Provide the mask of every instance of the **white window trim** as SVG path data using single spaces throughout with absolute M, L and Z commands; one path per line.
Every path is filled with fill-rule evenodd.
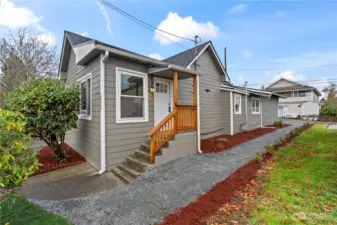
M 148 110 L 148 74 L 137 71 L 116 67 L 116 123 L 130 123 L 147 122 L 149 121 Z M 120 113 L 121 107 L 121 96 L 120 92 L 121 92 L 120 88 L 121 76 L 122 72 L 126 74 L 143 78 L 143 84 L 144 104 L 144 117 L 140 118 L 121 118 L 121 111 Z
M 86 82 L 89 78 L 90 80 L 90 94 L 89 98 L 90 97 L 89 101 L 90 107 L 90 114 L 89 116 L 85 114 L 78 114 L 78 118 L 80 119 L 87 120 L 92 120 L 92 89 L 93 91 L 92 84 L 92 73 L 90 73 L 78 79 L 77 82 L 78 83 L 81 85 L 81 83 Z M 81 98 L 81 95 L 80 96 Z
M 241 114 L 242 112 L 242 96 L 239 94 L 235 94 L 234 92 L 233 97 L 234 95 L 233 103 L 234 113 L 237 114 Z M 240 98 L 239 111 L 237 112 L 235 108 L 235 102 L 236 96 L 239 96 Z
M 258 98 L 252 98 L 251 105 L 251 113 L 254 114 L 260 114 L 261 112 L 261 100 Z M 253 108 L 253 100 L 258 101 L 259 101 L 259 108 L 258 106 L 259 111 L 257 112 L 255 111 L 254 113 Z

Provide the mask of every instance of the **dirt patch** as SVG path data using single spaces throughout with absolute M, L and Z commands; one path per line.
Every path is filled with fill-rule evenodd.
M 33 175 L 41 174 L 44 173 L 58 169 L 67 167 L 73 165 L 79 164 L 87 161 L 86 160 L 86 159 L 69 146 L 66 144 L 64 144 L 63 147 L 66 151 L 67 161 L 63 163 L 60 166 L 53 158 L 53 152 L 51 148 L 47 146 L 41 149 L 37 155 L 39 163 L 40 163 L 39 170 L 34 173 Z
M 230 202 L 236 192 L 244 189 L 246 185 L 256 178 L 256 172 L 261 168 L 261 164 L 255 160 L 253 160 L 248 163 L 231 174 L 228 178 L 221 182 L 217 184 L 205 194 L 198 197 L 198 199 L 178 211 L 171 214 L 164 219 L 163 225 L 195 225 L 202 224 L 205 219 L 209 218 L 209 216 L 217 212 L 219 208 L 225 204 Z M 272 156 L 269 154 L 263 155 L 263 161 L 269 160 Z
M 241 133 L 233 135 L 222 135 L 215 137 L 203 140 L 201 140 L 201 148 L 203 153 L 208 153 L 221 152 L 227 150 L 243 143 L 254 139 L 261 136 L 265 135 L 265 134 L 273 132 L 278 129 L 284 128 L 291 125 L 285 124 L 281 125 L 283 126 L 265 126 L 269 128 L 259 128 L 243 133 Z M 219 141 L 217 140 L 222 139 L 224 138 L 228 140 L 226 141 Z

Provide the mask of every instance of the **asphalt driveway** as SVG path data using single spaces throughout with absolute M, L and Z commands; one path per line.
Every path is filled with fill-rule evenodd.
M 264 152 L 264 146 L 286 136 L 295 127 L 300 126 L 303 122 L 290 120 L 285 122 L 292 124 L 292 126 L 281 129 L 240 145 L 225 152 L 209 154 L 197 154 L 184 157 L 155 168 L 151 171 L 143 175 L 131 184 L 125 187 L 108 192 L 98 196 L 60 201 L 33 201 L 45 209 L 56 213 L 67 218 L 74 224 L 106 224 L 127 225 L 125 224 L 140 225 L 153 224 L 161 221 L 168 214 L 177 209 L 185 206 L 202 194 L 206 192 L 217 183 L 225 179 L 235 170 L 256 157 L 256 152 Z

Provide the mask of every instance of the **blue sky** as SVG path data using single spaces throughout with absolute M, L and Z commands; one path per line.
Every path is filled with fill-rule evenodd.
M 246 79 L 250 85 L 255 84 L 266 84 L 280 77 L 292 79 L 296 81 L 315 80 L 321 80 L 312 84 L 320 89 L 327 84 L 323 83 L 328 79 L 337 78 L 337 66 L 325 66 L 337 64 L 337 1 L 312 0 L 304 1 L 234 1 L 171 0 L 114 0 L 110 2 L 133 15 L 157 27 L 182 36 L 192 37 L 196 34 L 200 35 L 204 41 L 212 40 L 222 60 L 224 47 L 227 47 L 228 69 L 229 74 L 234 84 L 241 85 Z M 110 9 L 99 5 L 95 0 L 1 0 L 0 19 L 0 35 L 3 36 L 9 28 L 13 29 L 24 26 L 37 30 L 42 34 L 41 38 L 53 45 L 57 45 L 60 52 L 63 36 L 63 31 L 67 30 L 81 34 L 146 55 L 165 58 L 184 50 L 178 45 L 155 36 L 153 32 L 142 27 Z M 177 42 L 187 48 L 192 47 L 194 43 L 177 39 Z

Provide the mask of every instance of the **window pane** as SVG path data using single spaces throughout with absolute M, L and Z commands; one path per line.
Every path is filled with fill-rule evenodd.
M 239 105 L 237 104 L 235 104 L 235 111 L 238 112 L 239 112 Z
M 256 107 L 260 107 L 259 106 L 260 101 L 258 100 L 256 100 Z
M 82 82 L 84 83 L 81 83 L 81 100 L 80 104 L 81 108 L 80 107 L 81 111 L 83 110 L 86 110 L 87 108 L 87 86 L 86 82 Z
M 144 104 L 144 99 L 142 98 L 123 97 L 122 97 L 121 98 L 121 118 L 143 117 L 144 117 L 144 112 L 143 108 Z
M 156 83 L 156 92 L 160 92 L 160 84 L 158 83 Z
M 122 74 L 121 77 L 121 95 L 138 96 L 143 96 L 143 78 L 129 75 Z
M 90 115 L 91 107 L 91 100 L 90 102 L 91 96 L 91 79 L 88 79 L 87 82 L 87 103 L 86 105 L 87 115 Z

